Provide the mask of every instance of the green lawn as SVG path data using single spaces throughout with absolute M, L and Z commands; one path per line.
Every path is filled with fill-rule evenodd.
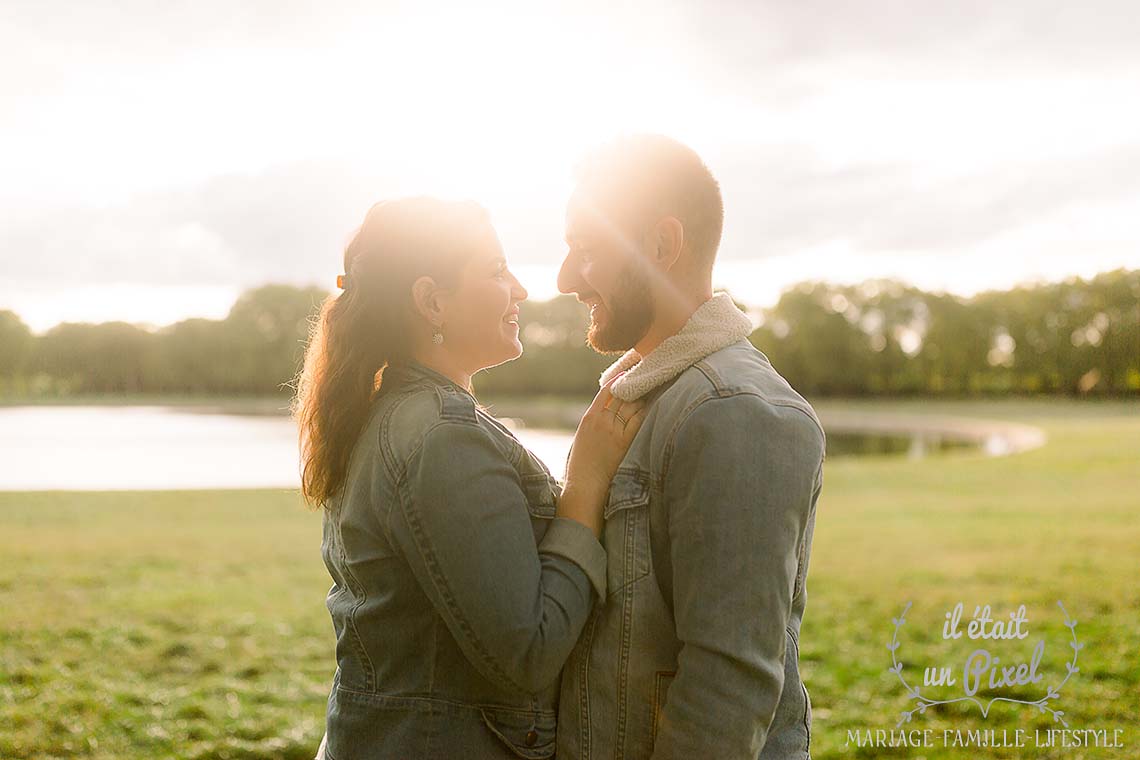
M 870 403 L 867 408 L 1006 419 L 1040 425 L 1050 434 L 1045 448 L 994 460 L 963 451 L 918 461 L 887 458 L 835 459 L 824 472 L 800 658 L 814 707 L 813 757 L 985 757 L 1132 758 L 1140 756 L 1140 583 L 1140 403 L 1010 402 Z M 0 758 L 309 758 L 320 740 L 325 697 L 333 669 L 332 631 L 322 602 L 329 583 L 319 556 L 320 518 L 303 507 L 295 494 L 281 491 L 212 491 L 206 492 L 0 493 Z M 904 727 L 935 729 L 937 745 L 929 750 L 845 747 L 848 730 L 892 729 L 909 701 L 889 667 L 892 621 L 908 601 L 914 604 L 900 633 L 900 659 L 934 664 L 942 654 L 941 615 L 955 604 L 991 604 L 1000 616 L 1022 604 L 1030 608 L 1030 638 L 1048 638 L 1044 670 L 1064 673 L 1065 643 L 1057 599 L 1079 623 L 1080 667 L 1056 700 L 1071 728 L 1123 728 L 1125 749 L 1033 749 L 1033 729 L 1060 726 L 1028 707 L 996 703 L 985 720 L 975 706 L 935 706 Z M 1029 749 L 943 749 L 939 740 L 944 729 L 1028 729 Z M 1038 687 L 1022 687 L 1016 697 L 1036 700 Z

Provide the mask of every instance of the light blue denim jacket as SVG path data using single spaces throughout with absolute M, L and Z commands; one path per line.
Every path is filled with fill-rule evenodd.
M 603 540 L 608 557 L 606 602 L 596 605 L 563 674 L 557 742 L 559 760 L 619 760 L 716 758 L 722 760 L 809 758 L 811 703 L 798 671 L 798 637 L 806 602 L 806 579 L 826 440 L 813 408 L 776 372 L 764 354 L 743 339 L 704 358 L 649 395 L 648 415 L 611 484 Z
M 328 702 L 325 756 L 329 760 L 365 760 L 369 758 L 548 758 L 554 754 L 559 673 L 596 599 L 605 595 L 605 555 L 601 544 L 584 524 L 554 516 L 559 487 L 546 469 L 499 423 L 479 409 L 473 397 L 441 375 L 417 364 L 388 367 L 366 426 L 353 453 L 344 495 L 325 515 L 322 554 L 334 582 L 326 600 L 336 635 L 337 668 Z

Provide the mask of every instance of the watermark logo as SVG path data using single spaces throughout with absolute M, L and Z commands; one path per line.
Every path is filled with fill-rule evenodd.
M 995 619 L 989 605 L 975 607 L 970 621 L 963 626 L 964 605 L 960 602 L 946 612 L 941 634 L 944 641 L 956 641 L 965 637 L 976 645 L 960 665 L 924 666 L 921 686 L 913 675 L 910 682 L 904 672 L 899 632 L 907 622 L 906 616 L 913 603 L 907 602 L 900 617 L 892 618 L 893 632 L 887 647 L 891 654 L 892 666 L 887 670 L 895 675 L 914 704 L 913 708 L 901 712 L 896 728 L 910 722 L 916 714 L 923 714 L 930 706 L 963 702 L 976 703 L 985 719 L 996 702 L 1003 702 L 1031 706 L 1043 713 L 1051 713 L 1054 720 L 1067 728 L 1064 711 L 1056 708 L 1062 688 L 1079 671 L 1078 656 L 1083 646 L 1076 634 L 1077 621 L 1069 616 L 1062 602 L 1057 601 L 1071 640 L 1072 658 L 1066 664 L 1066 673 L 1060 681 L 1042 687 L 1043 695 L 1035 700 L 997 696 L 985 701 L 976 695 L 981 691 L 993 692 L 1005 688 L 1048 684 L 1048 680 L 1039 670 L 1044 655 L 1045 639 L 1038 639 L 1030 651 L 1028 661 L 1008 664 L 991 652 L 989 642 L 1025 640 L 1030 637 L 1025 604 L 1008 614 L 1008 620 Z M 938 699 L 923 693 L 923 688 L 961 687 L 962 696 Z
M 845 746 L 859 748 L 968 749 L 976 751 L 1003 749 L 1045 749 L 1051 752 L 1124 748 L 1124 729 L 1117 727 L 1072 727 L 1059 703 L 1063 690 L 1080 672 L 1079 661 L 1084 644 L 1077 636 L 1078 623 L 1058 600 L 1056 613 L 1030 619 L 1025 604 L 999 610 L 985 604 L 969 607 L 960 602 L 947 609 L 935 606 L 930 613 L 941 614 L 940 629 L 907 623 L 913 604 L 908 601 L 899 616 L 891 619 L 893 626 L 887 645 L 891 664 L 886 673 L 903 688 L 908 702 L 893 729 L 877 726 L 848 727 Z M 922 727 L 918 716 L 930 711 L 944 718 L 963 710 L 971 714 L 975 704 L 988 726 Z M 1010 727 L 1000 718 L 987 721 L 993 711 L 1012 717 L 996 703 L 1009 703 L 1005 707 L 1032 708 L 1041 714 L 1028 716 L 1034 728 Z M 943 710 L 937 706 L 964 703 L 959 709 Z

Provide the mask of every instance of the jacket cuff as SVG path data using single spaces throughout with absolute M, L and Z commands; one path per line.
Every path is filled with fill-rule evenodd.
M 607 586 L 606 579 L 607 556 L 605 550 L 589 528 L 575 520 L 563 517 L 554 517 L 547 529 L 538 549 L 545 553 L 554 554 L 567 558 L 581 568 L 598 594 L 599 599 L 605 599 Z

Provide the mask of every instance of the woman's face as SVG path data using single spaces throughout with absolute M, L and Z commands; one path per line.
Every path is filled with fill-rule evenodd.
M 459 286 L 449 294 L 446 318 L 442 327 L 445 348 L 463 368 L 473 373 L 517 358 L 523 351 L 519 336 L 519 303 L 527 298 L 527 292 L 509 270 L 498 239 L 492 231 L 466 265 Z

